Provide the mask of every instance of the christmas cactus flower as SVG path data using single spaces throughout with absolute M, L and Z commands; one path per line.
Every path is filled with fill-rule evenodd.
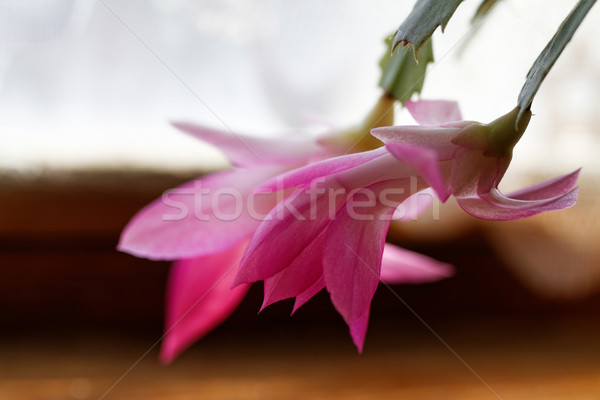
M 422 127 L 384 127 L 373 130 L 373 134 L 387 144 L 384 148 L 328 159 L 285 173 L 258 188 L 268 193 L 296 188 L 292 194 L 272 210 L 250 241 L 234 282 L 237 286 L 264 279 L 265 291 L 264 306 L 285 298 L 295 298 L 295 309 L 325 287 L 333 304 L 349 326 L 350 333 L 359 351 L 363 348 L 371 302 L 381 277 L 386 234 L 390 223 L 400 207 L 416 215 L 423 209 L 418 200 L 432 188 L 444 202 L 452 193 L 467 212 L 479 218 L 501 220 L 522 218 L 546 211 L 571 207 L 576 201 L 577 189 L 573 189 L 578 172 L 534 186 L 506 197 L 498 191 L 497 186 L 509 164 L 512 148 L 524 131 L 527 121 L 515 128 L 517 109 L 488 125 L 465 121 L 443 122 L 461 119 L 455 102 L 409 102 L 408 107 Z
M 176 123 L 176 127 L 220 148 L 236 168 L 206 176 L 165 192 L 162 197 L 147 206 L 134 217 L 122 233 L 119 249 L 137 256 L 160 260 L 175 260 L 171 269 L 167 288 L 165 336 L 160 357 L 165 362 L 170 362 L 187 347 L 219 325 L 235 310 L 246 294 L 249 285 L 240 285 L 231 289 L 241 259 L 249 242 L 266 216 L 283 198 L 284 193 L 256 193 L 254 189 L 287 170 L 339 153 L 346 142 L 352 142 L 352 136 L 363 133 L 361 129 L 326 136 L 325 140 L 301 136 L 292 136 L 275 139 L 260 139 L 250 136 L 242 136 L 185 123 Z M 391 283 L 418 283 L 443 279 L 453 274 L 450 266 L 387 244 L 385 248 L 382 278 Z M 374 114 L 364 124 L 371 127 L 384 110 L 388 111 L 393 100 L 385 98 L 376 106 Z M 410 211 L 415 214 L 422 205 L 422 201 Z M 379 123 L 390 123 L 390 117 L 382 119 Z

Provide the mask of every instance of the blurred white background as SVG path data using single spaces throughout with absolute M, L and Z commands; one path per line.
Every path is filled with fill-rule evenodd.
M 0 0 L 0 168 L 7 170 L 35 170 L 81 168 L 182 170 L 216 168 L 225 165 L 219 152 L 173 129 L 167 121 L 182 118 L 226 130 L 224 123 L 239 133 L 270 135 L 292 130 L 305 135 L 328 126 L 343 127 L 359 122 L 378 96 L 378 61 L 384 50 L 383 38 L 393 32 L 411 10 L 414 2 L 391 0 L 364 1 L 358 0 L 297 1 L 253 0 Z M 513 108 L 528 69 L 576 1 L 502 0 L 477 32 L 472 30 L 469 21 L 480 1 L 465 0 L 451 20 L 444 34 L 436 30 L 434 44 L 436 61 L 426 79 L 423 98 L 459 100 L 465 119 L 487 122 Z M 581 166 L 588 172 L 600 170 L 600 132 L 600 53 L 596 38 L 600 37 L 600 7 L 594 7 L 544 83 L 533 104 L 534 120 L 515 152 L 512 170 L 539 173 L 565 173 Z M 397 123 L 412 122 L 404 111 L 397 116 Z

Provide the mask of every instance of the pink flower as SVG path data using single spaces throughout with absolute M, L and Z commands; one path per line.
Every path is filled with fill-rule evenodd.
M 167 291 L 166 323 L 161 358 L 164 362 L 170 362 L 187 347 L 223 322 L 237 307 L 247 292 L 249 285 L 241 285 L 231 289 L 240 261 L 248 243 L 264 218 L 282 198 L 282 193 L 254 193 L 254 189 L 282 172 L 317 159 L 327 157 L 334 150 L 319 145 L 313 140 L 303 136 L 268 140 L 236 135 L 187 124 L 175 124 L 178 128 L 220 148 L 237 168 L 209 175 L 171 190 L 139 212 L 124 229 L 118 248 L 142 258 L 176 260 L 171 270 Z M 452 275 L 451 267 L 421 255 L 415 254 L 391 245 L 386 245 L 383 279 L 391 283 L 401 282 L 414 283 L 438 280 Z M 273 294 L 265 287 L 266 298 L 274 299 Z
M 399 207 L 403 206 L 415 215 L 425 208 L 420 201 L 432 188 L 444 202 L 452 193 L 467 212 L 481 218 L 502 220 L 521 218 L 545 211 L 570 207 L 575 203 L 577 190 L 573 188 L 578 172 L 530 188 L 508 197 L 502 196 L 496 187 L 510 162 L 510 151 L 524 130 L 514 128 L 516 112 L 512 112 L 489 125 L 462 121 L 433 126 L 379 128 L 372 132 L 387 144 L 385 148 L 324 160 L 286 173 L 262 185 L 259 189 L 269 192 L 297 187 L 291 195 L 273 209 L 251 239 L 234 281 L 236 285 L 264 280 L 265 296 L 263 307 L 286 298 L 295 298 L 295 310 L 324 287 L 328 290 L 332 303 L 348 325 L 355 344 L 362 351 L 368 322 L 370 305 L 382 274 L 382 262 L 387 230 Z M 461 119 L 456 104 L 449 102 L 409 102 L 409 108 L 419 122 L 425 125 L 435 119 Z M 361 212 L 356 213 L 357 203 Z

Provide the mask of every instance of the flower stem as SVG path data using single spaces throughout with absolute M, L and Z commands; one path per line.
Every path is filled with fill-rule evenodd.
M 527 75 L 526 81 L 520 92 L 518 99 L 518 107 L 520 107 L 520 111 L 515 121 L 515 126 L 518 125 L 525 111 L 529 110 L 533 100 L 542 82 L 568 43 L 591 8 L 594 4 L 596 0 L 580 0 L 568 16 L 562 23 L 555 34 L 537 58 Z

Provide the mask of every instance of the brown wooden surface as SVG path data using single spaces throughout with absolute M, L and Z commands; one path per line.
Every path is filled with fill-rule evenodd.
M 290 303 L 275 304 L 257 316 L 261 301 L 261 286 L 255 285 L 242 305 L 225 324 L 168 367 L 158 364 L 156 346 L 136 365 L 137 360 L 161 337 L 164 287 L 170 264 L 139 259 L 115 251 L 120 230 L 137 210 L 165 190 L 189 178 L 154 174 L 79 174 L 58 179 L 9 176 L 0 182 L 0 400 L 33 399 L 110 399 L 441 399 L 495 399 L 495 395 L 452 351 L 503 399 L 600 399 L 600 326 L 596 321 L 600 306 L 600 294 L 595 286 L 586 287 L 586 293 L 568 298 L 539 297 L 520 281 L 497 252 L 496 237 L 543 238 L 554 245 L 551 250 L 574 249 L 565 238 L 572 238 L 554 217 L 513 225 L 475 224 L 472 219 L 453 221 L 443 238 L 407 240 L 404 231 L 397 238 L 399 242 L 457 266 L 457 276 L 444 282 L 415 286 L 394 286 L 395 294 L 382 286 L 375 296 L 364 355 L 357 355 L 346 329 L 324 292 L 308 303 L 297 313 L 289 318 Z M 406 303 L 450 346 L 451 351 L 407 308 Z M 579 251 L 594 268 L 598 264 L 594 254 Z
M 586 319 L 547 320 L 463 319 L 427 322 L 453 351 L 446 347 L 417 320 L 413 319 L 399 324 L 373 324 L 364 354 L 357 354 L 344 329 L 331 330 L 309 327 L 292 331 L 280 328 L 262 332 L 245 329 L 219 330 L 194 347 L 169 367 L 158 364 L 156 347 L 137 363 L 157 338 L 147 334 L 114 336 L 106 333 L 86 336 L 67 334 L 60 337 L 18 337 L 2 343 L 0 371 L 0 398 L 4 400 L 31 399 L 339 399 L 596 399 L 600 398 L 600 331 L 597 323 Z M 469 366 L 464 365 L 452 351 Z

